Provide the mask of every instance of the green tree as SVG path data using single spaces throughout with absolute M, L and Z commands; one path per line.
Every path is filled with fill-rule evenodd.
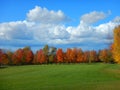
M 50 47 L 49 50 L 49 56 L 48 54 L 49 58 L 49 63 L 51 63 L 55 62 L 56 52 L 57 49 L 54 47 Z
M 46 60 L 48 64 L 49 62 L 49 46 L 47 45 L 45 45 L 43 49 L 43 52 L 46 57 Z

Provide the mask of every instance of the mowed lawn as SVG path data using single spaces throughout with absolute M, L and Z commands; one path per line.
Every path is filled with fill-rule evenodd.
M 57 64 L 47 65 L 35 65 L 17 66 L 10 66 L 6 68 L 2 69 L 0 69 L 0 90 L 120 90 L 120 65 L 114 64 L 106 64 L 99 63 L 95 64 L 61 64 L 55 65 Z

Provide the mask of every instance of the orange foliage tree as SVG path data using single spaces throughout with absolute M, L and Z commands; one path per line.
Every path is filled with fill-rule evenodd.
M 23 53 L 24 57 L 23 55 L 24 59 L 25 64 L 31 64 L 34 57 L 34 55 L 31 49 L 29 48 L 31 47 L 27 47 L 23 48 Z
M 72 63 L 76 63 L 77 57 L 77 48 L 74 48 L 71 50 L 70 57 Z
M 9 64 L 9 60 L 8 59 L 7 54 L 3 53 L 3 52 L 0 48 L 0 65 L 5 65 Z
M 43 52 L 44 51 L 41 50 L 37 51 L 36 55 L 37 55 L 36 59 L 37 63 L 43 64 L 41 63 L 45 62 L 41 60 Z
M 4 53 L 4 55 L 3 53 L 1 59 L 2 57 L 2 64 L 5 65 L 9 64 L 9 60 L 8 59 L 7 54 Z
M 23 57 L 24 54 L 22 49 L 19 49 L 15 51 L 12 57 L 12 60 L 13 64 L 22 64 L 24 60 L 24 55 Z
M 72 59 L 71 60 L 71 55 L 72 49 L 68 48 L 67 47 L 66 56 L 66 61 L 67 63 L 71 63 Z
M 83 62 L 89 62 L 89 51 L 85 51 L 83 57 Z
M 12 58 L 13 65 L 14 64 L 31 64 L 34 56 L 33 53 L 29 47 L 24 47 L 26 48 L 16 50 L 13 55 Z
M 37 51 L 34 57 L 34 63 L 37 64 L 35 63 L 39 64 L 42 64 L 47 62 L 46 59 L 46 55 L 44 54 L 42 49 L 38 50 L 40 51 Z
M 102 49 L 104 50 L 100 50 L 99 53 L 99 57 L 100 61 L 107 63 L 109 62 L 113 62 L 112 54 L 110 49 Z
M 64 58 L 64 54 L 61 48 L 59 48 L 56 53 L 57 61 L 57 63 L 63 63 Z
M 83 54 L 84 54 L 82 50 L 83 49 L 78 49 L 77 53 L 77 57 L 76 62 L 78 63 L 83 62 L 84 58 L 83 60 Z

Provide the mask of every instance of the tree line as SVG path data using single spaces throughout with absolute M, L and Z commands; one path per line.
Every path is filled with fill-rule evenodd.
M 21 49 L 18 49 L 14 52 L 9 51 L 5 52 L 1 49 L 0 50 L 0 65 L 18 65 L 35 64 L 41 64 L 62 63 L 91 63 L 96 62 L 113 63 L 120 63 L 120 26 L 119 26 L 114 29 L 114 38 L 113 42 L 109 48 L 100 50 L 99 51 L 91 50 L 84 51 L 80 48 L 67 48 L 66 51 L 62 51 L 64 50 L 61 48 L 50 47 L 47 45 L 44 46 L 44 48 L 39 50 L 34 53 L 33 52 L 30 47 L 25 47 Z

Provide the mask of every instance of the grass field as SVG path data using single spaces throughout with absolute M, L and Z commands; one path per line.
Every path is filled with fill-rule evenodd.
M 104 64 L 98 63 L 100 64 L 78 64 L 62 65 L 64 64 L 58 65 L 54 65 L 56 64 L 50 65 L 36 65 L 18 66 L 10 66 L 6 68 L 2 69 L 0 69 L 0 90 L 120 90 L 120 65 L 114 64 Z

